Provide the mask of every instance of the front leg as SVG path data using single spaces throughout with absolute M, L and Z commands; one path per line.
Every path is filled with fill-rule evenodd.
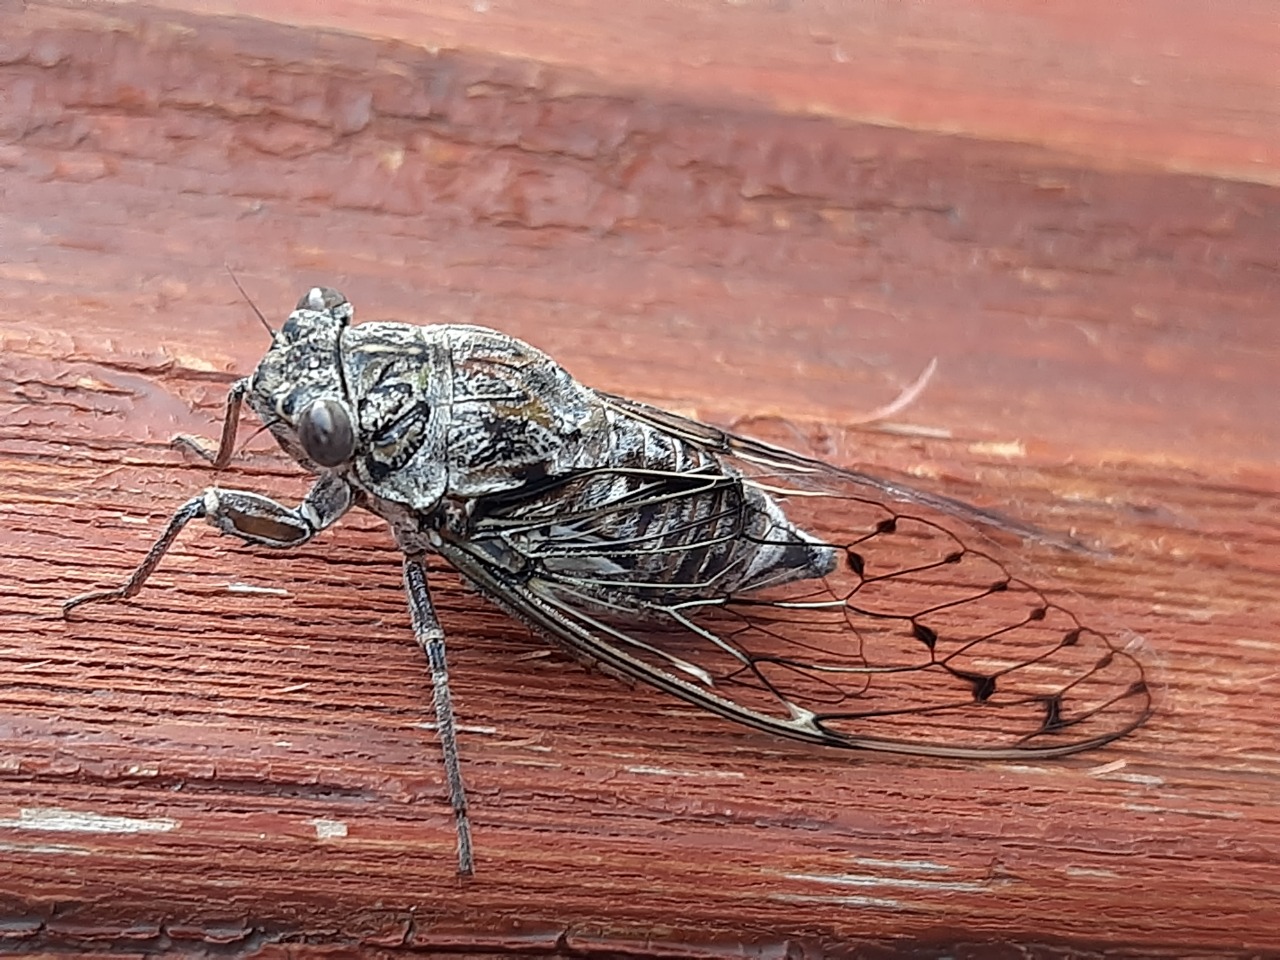
M 245 395 L 249 389 L 249 378 L 243 378 L 234 382 L 228 392 L 221 435 L 216 451 L 210 451 L 201 440 L 186 434 L 181 434 L 173 438 L 173 445 L 192 451 L 208 462 L 216 469 L 221 469 L 229 463 L 234 449 L 238 426 L 239 416 Z
M 83 603 L 126 599 L 138 593 L 185 526 L 192 520 L 202 518 L 226 534 L 232 535 L 248 543 L 282 549 L 300 546 L 344 515 L 352 505 L 351 489 L 345 481 L 335 475 L 326 475 L 314 484 L 298 507 L 291 508 L 256 493 L 210 487 L 177 510 L 147 554 L 126 582 L 118 588 L 82 594 L 63 602 L 63 616 Z

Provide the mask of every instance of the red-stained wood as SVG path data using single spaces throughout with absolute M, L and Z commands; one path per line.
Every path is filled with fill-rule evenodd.
M 874 38 L 886 24 L 707 6 L 672 50 L 694 50 L 721 25 L 741 69 L 677 76 L 644 35 L 596 43 L 607 21 L 563 3 L 564 35 L 468 4 L 384 30 L 389 7 L 350 6 L 323 33 L 280 4 L 276 23 L 122 5 L 90 10 L 34 3 L 0 14 L 0 164 L 0 943 L 24 950 L 207 948 L 243 954 L 439 948 L 475 953 L 1071 955 L 1248 955 L 1280 949 L 1280 756 L 1275 705 L 1280 559 L 1280 420 L 1275 416 L 1280 232 L 1272 103 L 1238 95 L 1239 122 L 1220 136 L 1224 76 L 1200 65 L 1198 100 L 1174 108 L 1167 82 L 1137 109 L 1112 74 L 1084 87 L 1085 60 L 1063 53 L 1061 83 L 1024 87 L 1016 103 L 992 92 L 1021 69 L 1009 55 L 938 79 L 921 43 L 835 79 L 779 45 L 763 55 L 769 27 Z M 1133 739 L 1063 762 L 993 766 L 846 755 L 775 741 L 570 664 L 438 571 L 477 847 L 478 876 L 457 880 L 424 664 L 409 635 L 396 555 L 377 521 L 355 516 L 296 555 L 240 549 L 203 527 L 188 531 L 137 600 L 59 618 L 60 599 L 125 577 L 176 505 L 211 482 L 296 498 L 306 479 L 261 435 L 217 477 L 166 445 L 175 432 L 215 433 L 227 384 L 254 366 L 266 336 L 222 270 L 227 262 L 273 323 L 314 282 L 341 287 L 364 319 L 483 322 L 535 342 L 586 382 L 772 437 L 1100 541 L 1108 560 L 1044 559 L 1107 623 L 1145 636 L 1160 712 Z M 1160 22 L 1160 37 L 1108 40 L 1148 63 L 1163 49 L 1236 49 L 1239 90 L 1255 90 L 1264 35 L 1246 4 L 1223 6 L 1220 21 L 1190 3 Z M 900 89 L 908 73 L 948 94 L 927 118 L 886 96 L 895 127 L 860 124 L 858 77 L 878 91 Z M 894 433 L 852 427 L 935 357 L 940 372 Z M 1070 149 L 1029 105 L 1096 120 Z M 1144 120 L 1101 151 L 1095 102 Z M 984 2 L 974 16 L 1046 24 L 1013 3 Z M 1085 14 L 1073 22 L 1077 45 L 1104 35 Z M 582 53 L 617 48 L 617 71 Z M 1243 142 L 1254 150 L 1254 176 L 1240 173 Z M 425 34 L 451 16 L 457 33 Z
M 1059 4 L 1027 0 L 936 0 L 912 4 L 784 3 L 683 0 L 679 3 L 600 4 L 594 0 L 548 0 L 530 5 L 476 0 L 387 0 L 318 4 L 303 0 L 271 0 L 271 17 L 295 25 L 393 38 L 430 49 L 493 50 L 558 69 L 539 73 L 558 92 L 604 91 L 661 96 L 700 104 L 751 103 L 782 111 L 1055 147 L 1092 165 L 1135 162 L 1274 184 L 1280 181 L 1280 103 L 1275 88 L 1280 66 L 1280 26 L 1270 5 L 1252 0 L 1078 0 Z M 262 17 L 264 5 L 253 0 L 206 0 L 202 10 Z M 162 0 L 158 6 L 189 9 L 189 0 Z

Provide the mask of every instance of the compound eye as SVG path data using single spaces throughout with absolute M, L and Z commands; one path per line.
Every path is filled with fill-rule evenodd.
M 333 467 L 350 460 L 355 453 L 355 437 L 350 417 L 344 405 L 336 400 L 323 399 L 311 402 L 302 412 L 297 423 L 297 434 L 304 451 L 309 459 L 323 467 Z

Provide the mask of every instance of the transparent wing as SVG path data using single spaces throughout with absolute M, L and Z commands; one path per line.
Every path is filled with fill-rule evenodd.
M 964 504 L 840 469 L 612 396 L 607 401 L 713 455 L 728 470 L 705 466 L 680 473 L 610 467 L 559 478 L 481 502 L 466 538 L 448 538 L 441 554 L 499 604 L 550 635 L 576 656 L 658 687 L 720 715 L 786 737 L 834 746 L 941 756 L 1012 758 L 1060 755 L 1098 746 L 1132 731 L 1150 715 L 1151 701 L 1141 662 L 1045 591 L 1015 576 L 972 524 L 981 523 L 1044 540 L 1038 531 Z M 743 578 L 704 560 L 736 538 L 759 536 L 749 487 L 767 491 L 803 535 L 770 527 L 779 547 L 823 550 L 835 560 L 822 575 L 760 577 L 749 590 L 722 586 Z M 585 503 L 579 493 L 588 483 L 612 493 Z
M 769 469 L 780 470 L 802 485 L 820 491 L 823 487 L 822 477 L 837 477 L 835 483 L 841 487 L 860 488 L 865 496 L 885 496 L 896 502 L 923 506 L 960 520 L 1013 534 L 1022 539 L 1077 552 L 1094 552 L 1085 544 L 1074 538 L 1035 527 L 1009 516 L 942 495 L 921 490 L 872 475 L 837 467 L 761 441 L 739 436 L 714 426 L 620 396 L 599 393 L 605 402 L 628 415 L 719 455 L 759 464 Z

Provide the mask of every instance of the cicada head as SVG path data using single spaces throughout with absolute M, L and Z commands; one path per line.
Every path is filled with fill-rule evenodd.
M 353 307 L 340 292 L 330 288 L 315 287 L 306 292 L 280 330 L 274 333 L 272 346 L 250 378 L 248 401 L 286 452 L 315 472 L 341 469 L 355 458 L 359 444 L 355 418 L 344 388 L 340 348 L 342 333 L 353 317 Z

